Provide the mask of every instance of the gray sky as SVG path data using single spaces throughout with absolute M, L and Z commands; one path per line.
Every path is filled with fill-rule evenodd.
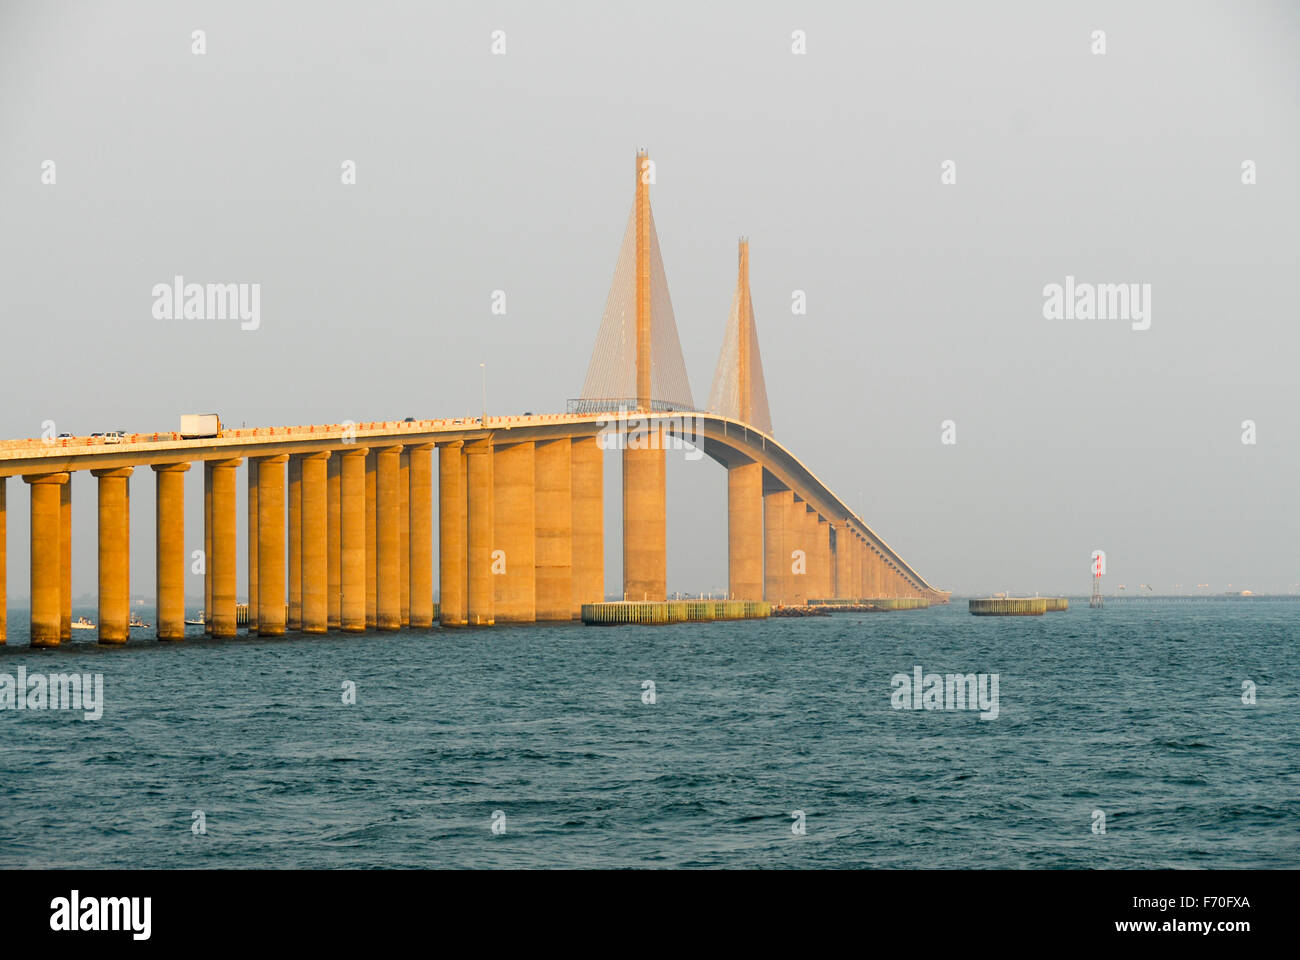
M 632 197 L 633 154 L 645 145 L 658 165 L 652 201 L 694 397 L 706 400 L 734 284 L 736 235 L 750 236 L 752 289 L 775 433 L 934 585 L 959 591 L 1086 592 L 1089 551 L 1106 549 L 1113 583 L 1299 590 L 1300 404 L 1296 404 L 1300 14 L 1291 4 L 532 3 L 6 3 L 0 6 L 0 437 L 37 436 L 47 418 L 66 431 L 175 429 L 181 412 L 218 410 L 228 424 L 266 425 L 462 414 L 479 409 L 479 361 L 487 362 L 490 412 L 557 411 L 581 389 Z M 670 464 L 669 589 L 726 589 L 725 476 L 715 463 Z M 154 320 L 150 289 L 179 273 L 195 283 L 260 282 L 261 329 L 242 332 L 237 321 Z M 1151 329 L 1135 332 L 1125 320 L 1044 320 L 1042 287 L 1070 276 L 1089 283 L 1151 283 Z M 133 593 L 153 591 L 153 477 L 146 469 L 132 481 Z M 95 589 L 94 480 L 76 477 L 74 593 Z M 27 595 L 27 490 L 9 481 L 9 595 Z M 620 582 L 616 461 L 607 470 L 607 587 Z M 201 470 L 188 474 L 187 540 L 201 546 Z M 507 315 L 491 315 L 492 290 L 507 291 Z M 791 314 L 792 290 L 807 291 L 808 314 Z M 207 54 L 191 54 L 192 30 L 206 30 Z M 356 161 L 357 184 L 340 184 L 342 161 Z M 492 30 L 505 30 L 507 54 L 491 55 Z M 791 54 L 792 31 L 806 31 L 807 54 Z M 945 419 L 956 421 L 957 444 L 939 442 Z M 940 184 L 943 161 L 956 161 L 957 183 Z M 57 184 L 41 184 L 43 161 L 56 161 Z M 1091 54 L 1093 30 L 1105 30 L 1106 55 Z M 1256 421 L 1257 444 L 1241 443 L 1244 419 Z M 1244 160 L 1257 164 L 1257 184 L 1241 184 Z

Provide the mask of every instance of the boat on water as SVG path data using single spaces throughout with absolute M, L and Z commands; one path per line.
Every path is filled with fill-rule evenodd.
M 195 618 L 191 619 L 187 619 L 183 622 L 187 625 L 193 625 L 200 626 L 205 625 L 205 611 L 201 609 L 198 612 Z
M 71 623 L 71 628 L 75 630 L 82 630 L 95 629 L 97 625 L 82 615 Z
M 142 621 L 137 618 L 132 617 L 129 622 L 129 628 L 148 628 L 150 624 Z

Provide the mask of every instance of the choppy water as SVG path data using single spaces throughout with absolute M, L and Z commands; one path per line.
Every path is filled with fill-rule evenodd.
M 531 627 L 170 644 L 141 639 L 122 649 L 99 648 L 90 638 L 51 652 L 26 648 L 24 613 L 11 610 L 9 646 L 0 649 L 0 673 L 85 671 L 105 675 L 103 719 L 87 723 L 76 713 L 0 711 L 0 865 L 27 867 L 551 867 L 719 866 L 842 867 L 1300 867 L 1300 602 L 1119 603 L 1038 618 L 973 618 L 962 603 L 934 610 L 815 619 L 642 628 Z M 891 676 L 920 664 L 926 671 L 999 673 L 999 716 L 891 708 Z M 1242 704 L 1242 681 L 1258 684 L 1257 704 Z M 356 682 L 357 705 L 342 704 L 343 681 Z M 658 703 L 642 703 L 644 680 L 655 681 Z M 806 836 L 791 833 L 796 809 L 806 814 Z M 207 835 L 191 832 L 195 810 L 204 811 Z M 1093 833 L 1094 809 L 1106 813 L 1105 835 Z M 494 811 L 505 813 L 505 833 L 491 832 Z

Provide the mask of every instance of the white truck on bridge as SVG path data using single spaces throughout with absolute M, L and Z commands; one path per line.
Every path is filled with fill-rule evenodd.
M 182 414 L 180 433 L 183 439 L 221 437 L 221 422 L 218 414 Z

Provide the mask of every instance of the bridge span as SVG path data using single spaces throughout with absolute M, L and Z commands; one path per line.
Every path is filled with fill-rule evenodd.
M 0 525 L 4 519 L 6 478 L 19 476 L 29 485 L 31 517 L 31 635 L 33 645 L 53 645 L 70 638 L 70 474 L 88 470 L 98 481 L 100 641 L 119 644 L 128 638 L 129 483 L 135 468 L 150 467 L 156 478 L 157 636 L 174 640 L 184 636 L 184 578 L 191 559 L 185 543 L 183 473 L 197 462 L 204 471 L 205 629 L 216 637 L 234 637 L 238 541 L 248 550 L 250 629 L 261 635 L 433 625 L 433 454 L 437 452 L 440 623 L 445 626 L 577 619 L 582 604 L 604 600 L 604 454 L 607 449 L 700 450 L 728 470 L 728 559 L 731 597 L 791 604 L 817 598 L 925 597 L 942 603 L 948 595 L 934 589 L 788 449 L 764 432 L 715 413 L 609 411 L 603 412 L 225 430 L 222 437 L 186 440 L 175 434 L 129 435 L 113 445 L 96 438 L 33 439 L 0 443 Z M 237 470 L 242 464 L 250 506 L 242 539 L 236 514 Z M 663 530 L 666 509 L 638 523 Z

